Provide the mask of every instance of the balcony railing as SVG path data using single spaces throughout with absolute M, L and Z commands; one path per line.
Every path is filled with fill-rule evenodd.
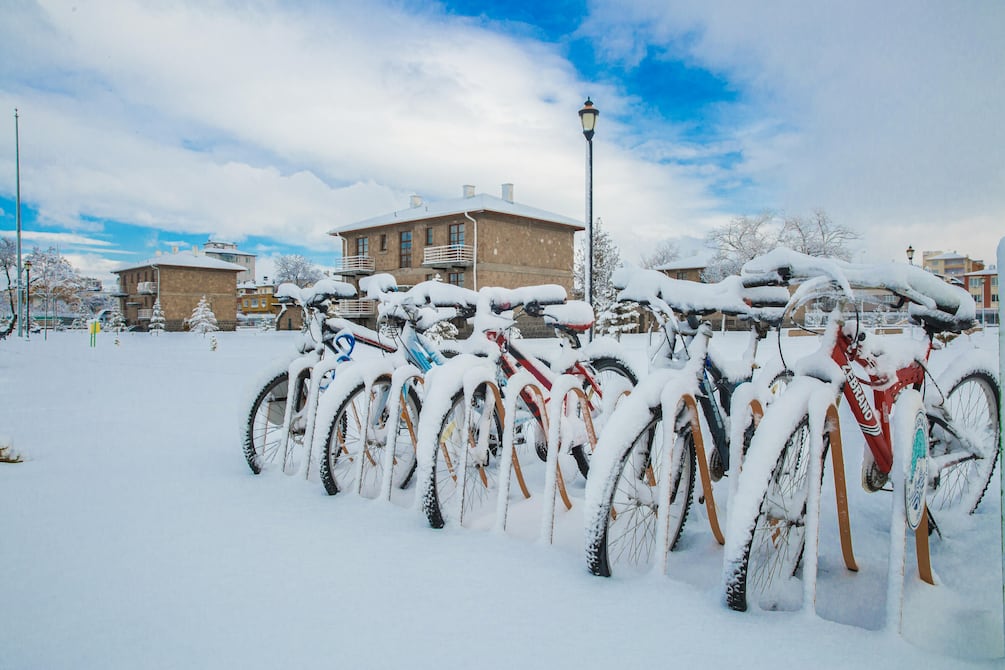
M 372 300 L 339 300 L 337 303 L 337 309 L 340 315 L 346 318 L 361 318 L 376 316 L 376 301 Z
M 464 267 L 471 266 L 474 261 L 474 249 L 472 245 L 452 245 L 429 247 L 425 247 L 424 252 L 423 265 L 433 267 Z
M 335 274 L 347 275 L 370 274 L 374 272 L 375 268 L 375 261 L 373 257 L 367 256 L 348 256 L 342 258 L 341 264 L 335 268 Z
M 137 287 L 137 293 L 142 294 L 157 294 L 157 282 L 153 281 L 148 281 L 146 282 L 138 282 Z
M 153 309 L 139 309 L 137 312 L 137 316 L 138 320 L 151 320 Z

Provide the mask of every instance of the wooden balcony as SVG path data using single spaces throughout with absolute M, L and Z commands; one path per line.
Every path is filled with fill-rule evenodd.
M 469 245 L 447 245 L 443 246 L 425 247 L 422 266 L 446 269 L 452 268 L 471 267 L 474 262 L 474 247 Z
M 375 270 L 375 261 L 373 257 L 367 256 L 348 256 L 342 258 L 340 265 L 335 268 L 334 273 L 345 276 L 367 275 L 372 274 Z
M 137 320 L 151 320 L 153 310 L 151 309 L 138 309 L 137 312 Z

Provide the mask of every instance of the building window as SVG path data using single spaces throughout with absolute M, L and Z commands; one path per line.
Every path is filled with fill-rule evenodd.
M 252 308 L 256 308 L 259 306 L 259 302 L 257 298 L 253 298 L 251 301 L 251 306 Z
M 249 307 L 249 301 L 248 299 L 244 299 L 243 301 L 243 305 L 245 308 Z
M 433 228 L 428 226 L 425 230 L 425 246 L 429 246 L 433 245 Z
M 412 235 L 411 231 L 400 232 L 400 260 L 399 267 L 404 268 L 412 267 L 411 259 L 412 245 Z
M 387 252 L 387 234 L 380 234 L 380 252 Z
M 676 274 L 676 279 L 681 280 L 686 280 L 687 278 L 687 271 L 677 271 Z
M 356 239 L 356 256 L 367 256 L 369 252 L 368 237 L 360 237 Z
M 464 223 L 459 224 L 451 224 L 449 228 L 449 245 L 463 245 L 465 237 L 464 232 Z
M 457 286 L 463 287 L 464 283 L 464 272 L 452 272 L 448 274 L 448 283 Z

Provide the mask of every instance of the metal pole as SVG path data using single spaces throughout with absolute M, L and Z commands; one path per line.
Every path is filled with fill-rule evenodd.
M 586 300 L 592 310 L 594 306 L 593 295 L 594 250 L 593 227 L 593 161 L 592 138 L 587 137 L 587 162 L 586 189 L 587 193 L 586 210 L 586 220 L 587 254 L 584 263 L 584 279 Z M 593 340 L 593 327 L 591 326 L 589 333 L 589 341 Z
M 1000 512 L 1002 533 L 1001 537 L 1002 557 L 1003 589 L 1003 613 L 1005 613 L 1005 473 L 1005 462 L 1002 462 L 1002 453 L 1005 446 L 1005 433 L 999 432 L 999 460 Z M 1002 324 L 1005 320 L 1005 303 L 999 298 L 998 316 L 999 356 L 999 379 L 1005 379 L 1005 329 Z M 999 296 L 1005 281 L 1005 236 L 999 242 L 997 250 L 997 259 L 999 283 Z M 1005 413 L 1005 393 L 1000 399 L 999 413 Z
M 17 312 L 16 316 L 18 337 L 22 337 L 24 333 L 23 304 L 24 306 L 22 279 L 22 229 L 20 199 L 19 141 L 18 116 L 18 111 L 15 107 L 15 145 L 16 167 L 16 235 L 17 263 Z
M 30 269 L 26 269 L 27 280 L 26 283 L 26 290 L 27 292 L 25 304 L 26 320 L 30 320 Z M 26 339 L 30 340 L 30 325 L 26 324 L 25 327 L 25 335 Z

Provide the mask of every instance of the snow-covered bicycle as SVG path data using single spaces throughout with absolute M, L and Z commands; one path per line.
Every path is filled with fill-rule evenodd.
M 642 570 L 662 561 L 676 545 L 688 517 L 698 468 L 701 474 L 702 489 L 713 533 L 721 539 L 710 481 L 721 477 L 739 458 L 734 447 L 748 435 L 754 409 L 766 404 L 786 376 L 780 366 L 758 377 L 772 382 L 753 386 L 757 346 L 772 325 L 778 324 L 789 295 L 783 287 L 746 289 L 735 276 L 713 285 L 672 279 L 657 271 L 625 268 L 616 272 L 613 283 L 621 289 L 618 300 L 640 303 L 655 318 L 661 339 L 650 356 L 651 372 L 615 410 L 599 438 L 586 488 L 585 532 L 587 565 L 592 573 L 610 577 L 616 566 Z M 714 312 L 745 318 L 751 323 L 750 342 L 741 360 L 727 360 L 709 349 L 712 327 L 700 318 Z M 703 416 L 712 447 L 706 458 L 705 441 L 698 416 Z
M 555 284 L 514 289 L 482 288 L 470 338 L 464 345 L 465 352 L 431 374 L 418 433 L 419 486 L 422 493 L 422 505 L 431 526 L 438 529 L 448 523 L 464 524 L 495 508 L 499 493 L 500 463 L 510 463 L 526 498 L 531 496 L 522 478 L 521 455 L 524 463 L 549 460 L 549 402 L 561 403 L 564 411 L 554 431 L 557 458 L 565 462 L 566 471 L 586 470 L 592 445 L 587 431 L 594 421 L 599 423 L 618 397 L 636 383 L 637 375 L 610 340 L 599 341 L 582 348 L 577 333 L 582 333 L 593 323 L 593 311 L 583 302 L 566 303 L 565 289 Z M 565 346 L 543 357 L 533 355 L 523 343 L 509 337 L 518 309 L 555 327 Z M 552 398 L 552 390 L 563 375 L 573 375 L 580 402 L 566 402 L 566 397 Z M 508 461 L 503 458 L 504 424 L 515 447 Z M 505 406 L 513 408 L 507 416 Z
M 895 511 L 891 536 L 903 539 L 904 523 L 915 530 L 920 577 L 933 582 L 928 556 L 928 534 L 935 526 L 929 514 L 945 518 L 954 512 L 973 513 L 987 489 L 998 456 L 1000 388 L 993 363 L 974 350 L 961 355 L 936 379 L 926 365 L 939 333 L 959 333 L 974 325 L 975 306 L 968 293 L 917 267 L 899 264 L 861 265 L 804 256 L 783 248 L 747 263 L 743 273 L 761 278 L 772 275 L 776 284 L 799 286 L 790 301 L 789 312 L 811 301 L 823 304 L 828 315 L 819 353 L 801 361 L 786 393 L 767 410 L 755 433 L 731 503 L 724 556 L 723 575 L 726 602 L 733 610 L 746 610 L 751 603 L 767 609 L 792 608 L 800 600 L 791 580 L 804 563 L 803 602 L 811 601 L 816 572 L 816 536 L 825 456 L 829 451 L 833 459 L 840 536 L 846 567 L 857 570 L 851 549 L 837 404 L 844 397 L 865 441 L 861 482 L 867 491 L 885 490 L 888 483 L 893 485 Z M 884 290 L 906 305 L 912 321 L 924 330 L 925 341 L 888 346 L 882 337 L 867 334 L 856 311 L 855 289 Z
M 240 429 L 243 452 L 250 469 L 256 474 L 279 457 L 283 471 L 290 469 L 293 454 L 302 448 L 308 425 L 312 368 L 322 360 L 337 361 L 349 359 L 352 349 L 351 337 L 339 336 L 343 322 L 326 318 L 328 306 L 332 300 L 356 298 L 356 288 L 346 283 L 323 279 L 310 288 L 301 289 L 292 283 L 281 284 L 275 295 L 284 311 L 292 307 L 302 309 L 305 328 L 297 343 L 297 354 L 291 359 L 281 359 L 264 371 L 247 405 L 250 409 L 242 417 Z M 324 380 L 314 379 L 319 388 L 330 377 Z
M 438 346 L 422 333 L 439 322 L 472 314 L 477 295 L 470 290 L 436 281 L 422 282 L 406 292 L 395 293 L 390 284 L 379 285 L 380 277 L 376 275 L 359 282 L 371 297 L 379 297 L 379 321 L 384 325 L 383 334 L 355 325 L 351 331 L 355 339 L 371 345 L 378 342 L 383 356 L 358 360 L 340 368 L 335 381 L 328 389 L 318 406 L 317 423 L 312 451 L 321 455 L 320 471 L 322 483 L 329 495 L 349 490 L 365 497 L 390 496 L 392 488 L 403 490 L 411 483 L 415 465 L 416 429 L 422 405 L 422 381 L 425 373 L 445 362 Z

